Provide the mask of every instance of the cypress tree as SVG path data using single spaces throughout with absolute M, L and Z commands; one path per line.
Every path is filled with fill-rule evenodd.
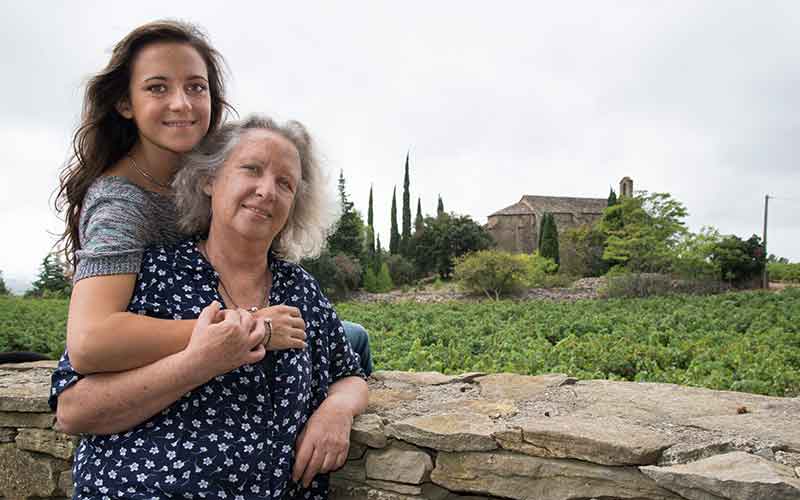
M 544 226 L 542 230 L 542 236 L 539 248 L 539 252 L 541 256 L 552 259 L 558 265 L 560 261 L 559 254 L 559 247 L 557 227 L 553 215 L 548 213 L 543 220 Z
M 398 254 L 400 242 L 400 235 L 398 231 L 397 216 L 396 189 L 396 185 L 393 190 L 393 194 L 391 208 L 391 215 L 390 213 L 391 221 L 390 235 L 389 254 Z
M 608 197 L 607 206 L 612 206 L 617 204 L 618 203 L 618 199 L 616 194 L 612 187 L 611 189 L 610 187 L 610 192 Z
M 346 191 L 346 181 L 341 170 L 338 185 L 341 208 L 341 216 L 334 232 L 330 234 L 327 241 L 328 249 L 332 255 L 343 253 L 359 259 L 363 259 L 365 246 L 364 227 L 363 220 L 358 212 L 354 208 L 354 204 L 350 201 Z
M 404 188 L 403 193 L 402 218 L 402 233 L 400 247 L 400 253 L 407 257 L 408 251 L 408 247 L 410 246 L 411 228 L 410 188 L 409 167 L 409 153 L 407 152 L 405 163 Z
M 421 232 L 424 227 L 424 220 L 421 211 L 421 198 L 418 198 L 418 202 L 417 209 L 414 226 L 415 234 Z
M 443 202 L 441 195 L 440 194 L 438 198 L 437 211 L 437 217 L 441 217 L 444 213 L 444 209 Z
M 366 241 L 367 249 L 367 254 L 370 262 L 374 259 L 375 249 L 374 219 L 373 212 L 373 188 L 371 185 L 369 195 L 367 223 L 367 237 Z
M 544 212 L 539 222 L 537 240 L 537 249 L 541 254 L 541 250 L 545 225 L 546 225 L 549 214 L 548 212 Z

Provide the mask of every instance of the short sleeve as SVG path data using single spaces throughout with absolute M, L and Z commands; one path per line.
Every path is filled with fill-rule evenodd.
M 65 351 L 51 377 L 51 385 L 48 403 L 53 412 L 57 409 L 58 398 L 62 392 L 80 380 L 83 376 L 75 371 L 71 365 L 69 358 L 68 353 Z
M 136 187 L 125 182 L 108 180 L 97 187 L 93 185 L 85 200 L 81 211 L 80 228 L 81 249 L 76 252 L 77 262 L 74 281 L 93 276 L 124 274 L 136 274 L 139 270 L 143 249 L 146 245 L 146 225 L 149 218 L 145 208 L 148 203 L 143 192 Z

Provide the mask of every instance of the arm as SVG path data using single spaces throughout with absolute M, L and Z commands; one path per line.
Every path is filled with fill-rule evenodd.
M 57 395 L 56 413 L 59 428 L 66 433 L 108 434 L 125 431 L 145 421 L 179 399 L 182 395 L 206 382 L 215 376 L 232 370 L 242 365 L 260 361 L 264 355 L 264 325 L 245 311 L 221 310 L 216 302 L 205 308 L 198 319 L 187 348 L 180 352 L 166 357 L 146 366 L 120 373 L 97 374 L 80 379 Z
M 196 320 L 166 320 L 125 312 L 132 295 L 136 279 L 135 273 L 84 278 L 76 283 L 71 296 L 67 328 L 67 347 L 73 367 L 79 373 L 88 373 L 126 370 L 143 366 L 182 350 L 187 346 Z
M 292 476 L 294 481 L 302 481 L 304 486 L 308 487 L 316 474 L 328 472 L 339 468 L 346 462 L 349 446 L 349 439 L 354 417 L 364 412 L 368 403 L 368 390 L 366 382 L 358 376 L 350 376 L 341 379 L 330 386 L 328 396 L 312 415 L 297 440 L 297 451 Z

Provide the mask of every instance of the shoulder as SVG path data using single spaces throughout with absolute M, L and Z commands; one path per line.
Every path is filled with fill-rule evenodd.
M 188 271 L 198 271 L 203 270 L 208 266 L 198 249 L 196 240 L 193 238 L 188 238 L 172 244 L 162 244 L 150 246 L 145 249 L 142 257 L 143 271 L 145 265 L 154 266 L 154 270 L 161 268 L 182 269 Z

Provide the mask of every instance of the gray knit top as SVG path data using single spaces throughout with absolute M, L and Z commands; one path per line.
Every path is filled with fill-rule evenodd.
M 74 283 L 86 277 L 121 274 L 138 274 L 144 248 L 156 244 L 172 244 L 186 237 L 177 230 L 177 215 L 174 203 L 170 196 L 145 190 L 123 177 L 105 176 L 94 181 L 88 189 L 82 205 L 79 223 L 79 237 L 82 248 L 76 252 L 77 263 L 74 275 Z

